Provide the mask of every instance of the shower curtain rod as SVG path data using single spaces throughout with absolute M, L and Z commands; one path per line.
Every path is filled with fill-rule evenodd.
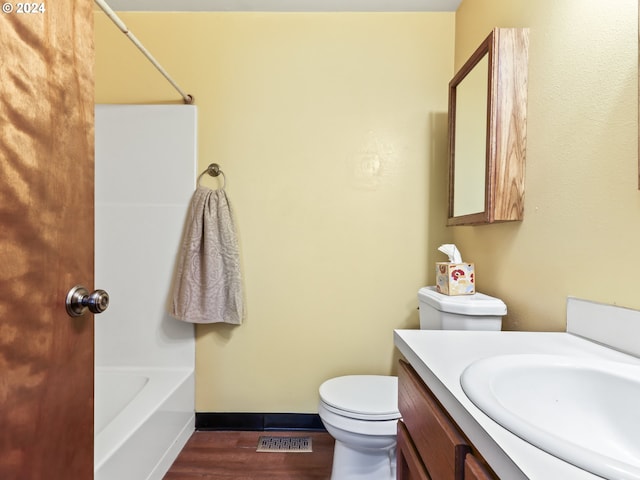
M 95 2 L 113 22 L 134 44 L 144 55 L 181 95 L 185 104 L 192 104 L 194 99 L 191 95 L 185 93 L 169 75 L 166 71 L 151 54 L 129 30 L 122 20 L 115 13 L 104 0 L 94 0 Z

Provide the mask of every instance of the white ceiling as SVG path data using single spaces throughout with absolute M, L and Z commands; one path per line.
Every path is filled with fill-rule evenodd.
M 462 0 L 106 0 L 110 7 L 116 11 L 232 11 L 319 12 L 354 11 L 377 11 L 381 12 L 404 11 L 456 11 Z

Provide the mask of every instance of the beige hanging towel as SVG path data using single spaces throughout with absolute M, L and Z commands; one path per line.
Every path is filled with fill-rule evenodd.
M 241 324 L 244 317 L 244 309 L 239 257 L 239 250 L 230 206 L 224 189 L 213 190 L 199 185 L 192 198 L 184 233 L 182 247 L 179 253 L 173 290 L 173 296 L 170 314 L 180 320 L 195 323 L 212 323 L 223 322 L 233 324 Z

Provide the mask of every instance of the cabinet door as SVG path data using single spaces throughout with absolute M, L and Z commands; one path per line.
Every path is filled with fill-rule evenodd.
M 410 437 L 408 430 L 402 421 L 398 421 L 397 450 L 397 480 L 432 480 L 428 474 Z
M 445 412 L 433 395 L 415 372 L 412 367 L 405 362 L 401 361 L 398 373 L 399 381 L 399 395 L 398 399 L 399 407 L 404 422 L 416 448 L 428 472 L 436 480 L 462 480 L 464 473 L 464 458 L 471 450 L 469 445 L 455 424 Z
M 482 464 L 477 457 L 469 453 L 465 458 L 464 476 L 464 480 L 492 480 L 495 478 Z

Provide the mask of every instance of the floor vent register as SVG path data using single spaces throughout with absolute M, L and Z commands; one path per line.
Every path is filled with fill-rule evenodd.
M 274 436 L 273 436 L 260 436 L 258 443 L 257 452 L 284 452 L 299 453 L 312 452 L 312 439 L 309 437 Z

